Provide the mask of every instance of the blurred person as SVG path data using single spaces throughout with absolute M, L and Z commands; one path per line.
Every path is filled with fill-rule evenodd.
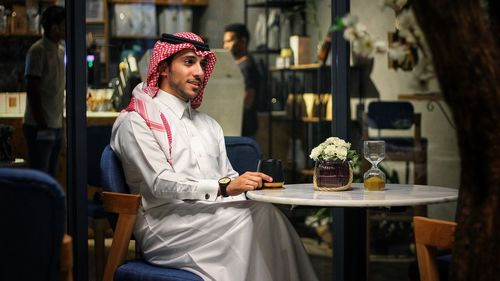
M 238 65 L 244 78 L 245 87 L 244 102 L 244 109 L 242 131 L 242 136 L 246 136 L 255 138 L 258 127 L 257 108 L 257 102 L 259 98 L 260 80 L 259 70 L 255 62 L 248 52 L 248 47 L 250 39 L 250 35 L 247 27 L 243 24 L 236 23 L 226 26 L 223 38 L 224 42 L 224 48 L 230 50 Z
M 204 89 L 215 66 L 216 58 L 200 37 L 190 32 L 166 34 L 156 43 L 151 57 L 147 80 L 134 88 L 130 105 L 119 116 L 114 125 L 111 140 L 111 146 L 123 164 L 124 173 L 131 192 L 143 195 L 134 230 L 134 234 L 145 259 L 150 263 L 194 272 L 205 280 L 256 280 L 317 280 L 309 259 L 297 234 L 285 216 L 271 204 L 246 200 L 244 192 L 261 187 L 263 181 L 273 181 L 270 176 L 257 172 L 247 172 L 241 175 L 234 171 L 227 157 L 222 127 L 206 114 L 196 110 L 202 103 Z
M 32 168 L 44 171 L 55 177 L 58 160 L 63 138 L 63 131 L 62 127 L 63 119 L 64 96 L 65 80 L 64 48 L 61 44 L 65 37 L 65 8 L 58 6 L 50 6 L 42 13 L 41 22 L 44 32 L 42 38 L 35 42 L 28 51 L 26 59 L 25 72 L 27 95 L 27 99 L 23 125 L 24 134 L 27 142 L 29 162 Z

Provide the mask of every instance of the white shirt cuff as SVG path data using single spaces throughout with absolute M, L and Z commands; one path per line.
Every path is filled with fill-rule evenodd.
M 215 201 L 217 198 L 217 194 L 219 189 L 219 185 L 217 180 L 199 180 L 198 182 L 197 191 L 198 195 L 199 193 L 199 198 L 204 199 L 208 201 Z

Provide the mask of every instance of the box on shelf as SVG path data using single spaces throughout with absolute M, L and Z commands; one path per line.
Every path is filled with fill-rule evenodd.
M 131 36 L 152 37 L 156 37 L 157 32 L 156 25 L 156 5 L 152 4 L 115 4 L 114 6 L 113 15 L 114 19 L 112 23 L 112 32 L 114 36 Z
M 311 63 L 311 51 L 310 44 L 311 46 L 311 41 L 309 37 L 294 35 L 290 37 L 290 48 L 292 49 L 293 53 L 294 61 L 294 65 L 308 64 Z
M 28 33 L 28 20 L 26 11 L 26 7 L 22 5 L 13 5 L 13 10 L 11 16 L 11 26 L 10 24 L 12 34 L 24 34 Z
M 19 93 L 7 93 L 6 102 L 6 113 L 19 113 L 20 111 L 20 102 Z
M 103 21 L 104 19 L 104 11 L 103 13 L 104 7 L 103 3 L 104 4 L 102 0 L 87 0 L 86 3 L 86 20 L 95 21 Z
M 8 14 L 6 10 L 4 5 L 0 5 L 0 34 L 7 34 L 9 30 L 8 18 Z
M 186 31 L 192 31 L 193 13 L 190 7 L 175 6 L 173 7 L 164 7 L 161 11 L 158 16 L 159 34 L 166 33 L 172 34 L 177 32 Z
M 2 92 L 1 94 L 0 92 L 0 113 L 4 113 L 6 112 L 7 104 L 6 106 L 7 100 L 7 94 L 6 92 Z

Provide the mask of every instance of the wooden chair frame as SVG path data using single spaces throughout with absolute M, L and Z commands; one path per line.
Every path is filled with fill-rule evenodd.
M 73 257 L 72 238 L 68 234 L 64 234 L 63 241 L 61 247 L 60 267 L 59 280 L 62 281 L 73 281 Z
M 421 131 L 421 113 L 414 113 L 413 122 L 414 132 L 413 136 L 415 145 L 413 152 L 386 152 L 386 157 L 387 161 L 399 161 L 414 162 L 414 180 L 415 184 L 427 184 L 427 162 L 426 151 L 423 149 Z M 369 140 L 369 131 L 368 120 L 369 122 L 368 114 L 365 112 L 363 115 L 363 129 L 362 134 L 363 140 Z
M 114 233 L 112 244 L 109 252 L 107 261 L 104 272 L 103 281 L 111 281 L 114 279 L 114 275 L 117 268 L 124 263 L 127 253 L 134 225 L 136 221 L 138 209 L 141 203 L 141 196 L 136 194 L 129 194 L 109 192 L 103 192 L 103 198 L 104 208 L 106 212 L 118 214 L 118 219 Z
M 439 281 L 439 277 L 436 259 L 436 249 L 452 249 L 455 231 L 457 224 L 454 222 L 440 220 L 423 217 L 415 216 L 413 220 L 417 254 L 418 264 L 420 275 L 420 281 Z

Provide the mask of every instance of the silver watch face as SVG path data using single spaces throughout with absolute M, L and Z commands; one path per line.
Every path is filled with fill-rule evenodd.
M 227 177 L 223 177 L 225 178 L 221 178 L 219 181 L 219 184 L 224 184 L 222 185 L 228 184 L 231 180 L 231 179 Z

